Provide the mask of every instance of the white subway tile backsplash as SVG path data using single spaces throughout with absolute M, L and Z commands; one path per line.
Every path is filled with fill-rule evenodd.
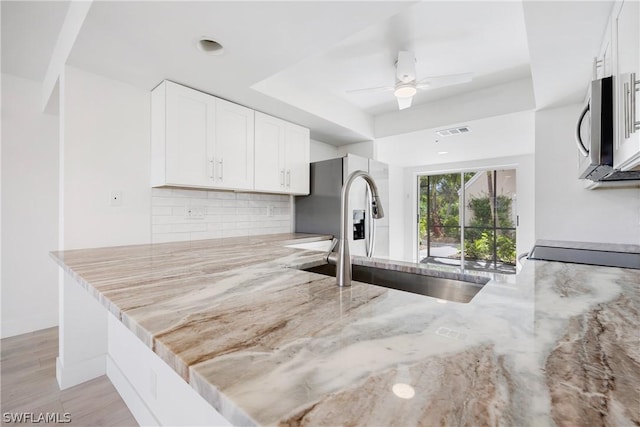
M 180 223 L 178 224 L 171 224 L 171 228 L 170 232 L 180 233 L 187 232 L 207 231 L 207 223 L 199 223 L 195 224 L 191 223 Z
M 223 229 L 224 229 L 224 223 L 214 222 L 211 222 L 207 223 L 207 231 L 219 231 Z
M 246 230 L 223 230 L 222 233 L 222 237 L 234 237 L 245 236 L 249 235 L 248 230 L 244 229 Z
M 236 199 L 236 193 L 232 192 L 222 191 L 207 191 L 207 197 L 213 199 L 234 200 Z
M 152 216 L 159 216 L 172 215 L 172 207 L 158 206 L 152 208 Z
M 158 224 L 156 225 L 152 225 L 152 233 L 154 234 L 158 234 L 167 233 L 171 232 L 171 225 L 169 224 Z
M 220 238 L 222 237 L 222 233 L 221 229 L 216 231 L 196 232 L 189 233 L 191 234 L 191 239 L 189 240 L 198 240 L 209 239 Z
M 152 242 L 183 241 L 205 239 L 291 232 L 291 196 L 283 195 L 248 193 L 238 193 L 226 191 L 154 188 L 152 192 Z M 204 207 L 205 218 L 185 218 L 185 207 Z M 267 216 L 271 210 L 272 216 Z
M 191 233 L 152 233 L 152 243 L 160 243 L 180 241 L 187 241 L 191 240 Z

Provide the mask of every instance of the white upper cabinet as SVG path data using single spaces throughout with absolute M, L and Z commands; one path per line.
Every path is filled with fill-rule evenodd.
M 611 20 L 609 20 L 599 52 L 598 57 L 594 58 L 592 79 L 599 79 L 613 75 L 613 65 L 612 52 L 613 48 L 612 37 L 612 29 Z
M 310 188 L 310 169 L 309 165 L 310 161 L 310 130 L 290 123 L 287 123 L 285 135 L 285 164 L 286 168 L 285 183 L 288 192 L 292 194 L 305 195 L 309 194 Z
M 254 158 L 254 110 L 220 99 L 216 99 L 215 129 L 214 166 L 215 175 L 214 179 L 216 188 L 231 189 L 253 190 Z
M 304 195 L 309 194 L 309 165 L 310 137 L 309 130 L 274 117 L 256 111 L 255 116 L 255 190 L 260 191 L 293 194 Z
M 256 111 L 255 116 L 255 190 L 274 192 L 284 192 L 286 187 L 285 182 L 286 177 L 284 152 L 285 148 L 285 123 L 284 121 Z
M 192 90 L 170 82 L 164 82 L 152 92 L 152 186 L 161 186 L 166 185 L 204 187 L 212 185 L 212 159 L 215 136 L 215 98 L 200 92 Z
M 308 130 L 287 123 L 280 136 L 269 136 L 261 139 L 266 142 L 276 139 L 274 147 L 263 147 L 256 153 L 254 140 L 255 112 L 251 109 L 165 80 L 152 93 L 152 186 L 171 186 L 236 190 L 253 190 L 295 194 L 308 192 L 309 145 Z M 256 155 L 260 165 L 270 165 L 277 171 L 280 166 L 284 169 L 281 181 L 296 185 L 280 185 L 280 176 L 276 172 L 273 185 L 253 186 Z M 287 157 L 283 157 L 288 147 L 288 138 L 299 139 L 299 135 L 291 130 L 300 128 L 307 136 L 305 149 L 295 146 Z M 305 185 L 307 190 L 298 190 Z M 286 137 L 285 133 L 295 135 Z
M 615 80 L 615 109 L 616 125 L 614 149 L 614 167 L 623 170 L 640 170 L 640 116 L 638 104 L 640 97 L 640 37 L 640 2 L 631 0 L 617 3 L 613 10 L 612 19 L 614 42 L 614 56 L 613 60 Z

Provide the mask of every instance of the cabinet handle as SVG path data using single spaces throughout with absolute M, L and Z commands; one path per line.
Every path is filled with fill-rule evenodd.
M 640 121 L 636 120 L 636 95 L 640 90 L 640 80 L 636 80 L 636 74 L 631 72 L 630 77 L 630 133 L 634 133 L 640 129 Z
M 630 111 L 631 107 L 630 96 L 630 92 L 629 83 L 625 82 L 623 86 L 624 104 L 624 138 L 627 139 L 630 137 Z
M 290 187 L 291 177 L 291 171 L 289 170 L 287 170 L 287 187 Z
M 598 59 L 598 57 L 594 57 L 593 62 L 593 79 L 597 79 L 598 78 L 597 73 L 598 68 L 603 67 L 604 60 L 602 59 Z
M 213 157 L 211 157 L 209 161 L 210 167 L 210 173 L 209 175 L 211 180 L 214 180 L 215 172 L 215 158 Z
M 284 186 L 285 182 L 285 171 L 283 168 L 280 172 L 280 185 L 283 186 Z
M 221 182 L 223 179 L 223 159 L 221 158 L 218 163 L 219 163 L 219 177 L 218 177 Z

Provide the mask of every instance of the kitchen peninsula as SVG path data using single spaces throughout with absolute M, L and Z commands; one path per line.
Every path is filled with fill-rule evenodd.
M 466 305 L 360 283 L 341 289 L 334 284 L 336 279 L 296 269 L 324 262 L 322 252 L 292 248 L 285 245 L 329 238 L 325 236 L 283 234 L 273 235 L 68 251 L 51 254 L 61 267 L 117 320 L 158 356 L 233 425 L 357 425 L 361 426 L 462 425 L 637 425 L 640 420 L 640 278 L 637 270 L 527 260 L 521 273 L 514 276 L 497 275 Z M 422 267 L 399 262 L 397 268 L 414 269 Z

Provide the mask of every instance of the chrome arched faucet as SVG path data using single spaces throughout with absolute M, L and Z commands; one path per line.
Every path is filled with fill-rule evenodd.
M 338 242 L 338 253 L 336 277 L 337 285 L 341 287 L 351 286 L 352 272 L 352 267 L 348 244 L 348 201 L 350 189 L 352 184 L 357 178 L 361 177 L 365 180 L 371 191 L 371 210 L 373 219 L 378 219 L 383 218 L 384 214 L 380 200 L 378 190 L 374 180 L 369 174 L 361 170 L 359 170 L 350 174 L 347 179 L 342 188 L 341 197 L 341 208 L 340 215 L 341 219 L 340 234 L 340 238 Z

